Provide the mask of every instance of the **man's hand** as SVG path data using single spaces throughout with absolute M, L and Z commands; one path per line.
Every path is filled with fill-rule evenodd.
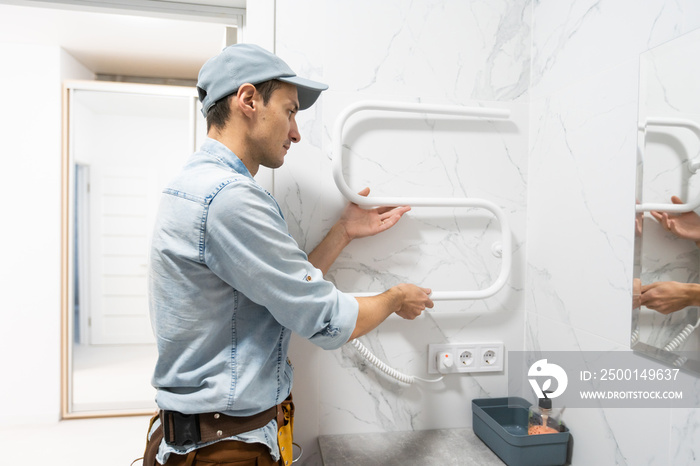
M 348 203 L 340 219 L 334 225 L 318 246 L 308 255 L 309 261 L 316 267 L 326 274 L 333 263 L 345 247 L 354 239 L 375 235 L 394 226 L 404 214 L 410 210 L 410 206 L 394 207 L 380 207 L 372 209 L 365 209 L 353 203 Z M 357 194 L 364 196 L 369 195 L 369 188 L 365 188 Z
M 399 310 L 395 311 L 396 314 L 405 319 L 412 320 L 419 316 L 426 308 L 433 308 L 434 304 L 430 298 L 431 290 L 427 288 L 423 288 L 409 284 L 400 284 L 395 287 L 403 293 L 403 297 Z
M 411 209 L 410 206 L 390 207 L 380 207 L 372 209 L 365 209 L 353 203 L 349 203 L 345 209 L 338 223 L 343 228 L 348 240 L 351 241 L 354 239 L 375 235 L 388 229 L 395 225 L 403 215 Z M 368 196 L 370 190 L 368 187 L 357 193 L 361 196 Z
M 363 335 L 375 328 L 393 313 L 405 319 L 412 320 L 419 316 L 427 308 L 433 308 L 433 303 L 430 298 L 431 290 L 427 288 L 423 288 L 410 284 L 400 284 L 376 296 L 356 298 L 359 305 L 358 316 L 355 328 L 350 338 L 353 339 Z

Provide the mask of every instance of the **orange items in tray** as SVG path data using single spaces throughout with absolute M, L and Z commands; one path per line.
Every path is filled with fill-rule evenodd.
M 528 434 L 530 435 L 545 434 L 553 433 L 557 433 L 559 432 L 555 429 L 547 426 L 539 425 L 530 425 L 528 429 Z

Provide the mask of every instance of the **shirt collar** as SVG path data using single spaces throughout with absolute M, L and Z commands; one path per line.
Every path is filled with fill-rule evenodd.
M 200 150 L 209 154 L 215 157 L 223 163 L 230 167 L 238 173 L 246 176 L 252 179 L 254 179 L 250 172 L 244 164 L 233 152 L 220 142 L 214 139 L 207 137 L 202 145 Z

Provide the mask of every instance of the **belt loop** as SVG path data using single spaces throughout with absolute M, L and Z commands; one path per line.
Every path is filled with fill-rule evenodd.
M 198 450 L 196 449 L 192 451 L 187 455 L 186 461 L 184 466 L 192 466 L 194 463 L 195 458 Z
M 278 429 L 285 425 L 285 419 L 284 412 L 282 408 L 282 404 L 280 404 L 276 406 L 276 415 L 277 427 Z

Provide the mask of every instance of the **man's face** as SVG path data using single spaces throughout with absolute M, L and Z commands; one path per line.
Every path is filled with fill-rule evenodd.
M 255 142 L 255 157 L 258 164 L 270 168 L 278 168 L 283 164 L 284 158 L 292 143 L 300 142 L 301 137 L 295 119 L 299 106 L 296 86 L 286 83 L 282 83 L 281 87 L 273 91 L 268 104 L 264 105 L 261 96 L 257 101 L 259 111 L 255 127 L 251 136 Z

